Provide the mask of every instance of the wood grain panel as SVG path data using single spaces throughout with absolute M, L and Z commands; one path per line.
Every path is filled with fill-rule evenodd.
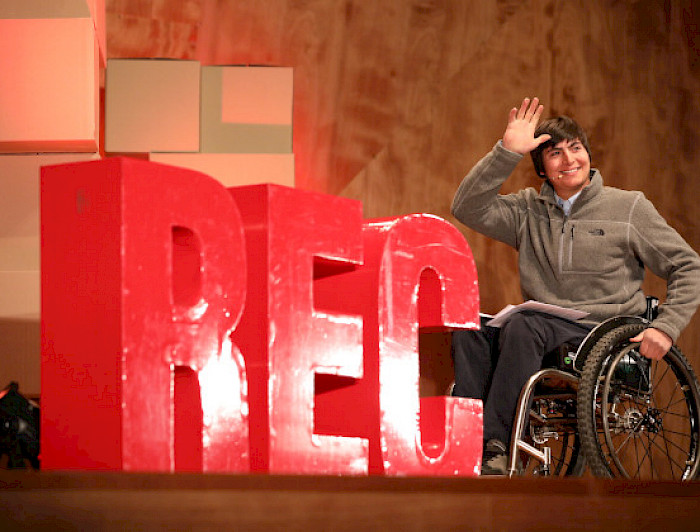
M 585 9 L 583 3 L 573 2 L 558 3 L 555 13 L 553 56 L 552 101 L 558 112 L 574 115 L 590 132 L 594 163 L 601 170 L 606 184 L 625 189 L 642 190 L 671 225 L 678 230 L 694 249 L 700 249 L 699 212 L 694 206 L 700 194 L 700 184 L 694 175 L 700 161 L 697 149 L 690 149 L 687 140 L 697 138 L 700 115 L 697 96 L 700 92 L 700 78 L 687 67 L 699 51 L 688 44 L 686 26 L 691 2 L 665 2 L 623 3 L 600 1 L 597 9 Z M 696 367 L 700 367 L 700 315 L 696 317 L 678 342 Z M 665 282 L 649 273 L 645 288 L 650 293 L 665 297 Z
M 610 186 L 643 190 L 662 214 L 696 249 L 700 249 L 699 215 L 695 204 L 700 192 L 697 175 L 700 134 L 700 2 L 693 0 L 622 2 L 614 0 L 384 0 L 378 3 L 361 0 L 190 0 L 176 3 L 163 0 L 107 0 L 108 56 L 195 58 L 206 64 L 265 64 L 295 67 L 294 147 L 298 187 L 362 199 L 367 218 L 428 211 L 448 218 L 452 195 L 463 175 L 501 136 L 509 109 L 525 96 L 540 95 L 550 114 L 569 113 L 590 131 L 594 162 Z M 508 248 L 461 227 L 473 249 L 480 274 L 483 311 L 491 312 L 520 299 L 515 253 Z M 700 368 L 700 317 L 696 317 L 679 341 L 696 368 Z M 503 188 L 505 192 L 540 184 L 526 159 Z M 652 276 L 645 284 L 650 291 L 663 296 L 664 283 Z
M 197 28 L 194 24 L 178 22 L 172 22 L 153 18 L 149 16 L 137 16 L 126 14 L 114 14 L 108 12 L 106 23 L 108 39 L 108 58 L 167 58 L 194 59 Z M 120 35 L 121 39 L 115 42 L 111 42 L 111 35 Z
M 648 482 L 594 479 L 414 478 L 248 475 L 76 473 L 50 473 L 30 474 L 14 471 L 0 471 L 0 517 L 6 530 L 237 530 L 362 531 L 503 530 L 614 530 L 618 532 L 661 529 L 672 531 L 696 530 L 700 508 L 700 485 L 693 483 Z
M 452 39 L 463 59 L 460 68 L 438 68 L 431 79 L 405 81 L 403 90 L 405 102 L 411 102 L 418 83 L 434 88 L 429 97 L 424 97 L 426 118 L 422 122 L 410 116 L 397 125 L 384 151 L 342 193 L 362 199 L 368 216 L 381 216 L 420 211 L 431 212 L 450 219 L 449 208 L 456 186 L 467 171 L 499 138 L 505 126 L 509 107 L 516 104 L 526 94 L 546 94 L 548 90 L 548 64 L 545 60 L 547 22 L 536 17 L 527 2 L 500 6 L 489 3 L 471 4 L 470 8 L 484 7 L 477 19 L 479 32 L 472 35 L 475 41 Z M 514 252 L 506 246 L 482 237 L 458 224 L 465 234 L 474 252 L 482 281 L 481 298 L 483 311 L 494 312 L 506 302 L 520 299 Z M 478 9 L 465 10 L 460 13 L 451 13 L 443 19 L 450 21 L 449 28 L 441 28 L 443 36 L 448 29 L 459 35 L 469 35 Z M 525 160 L 504 187 L 504 191 L 511 191 L 529 184 L 540 185 L 529 171 L 529 162 Z M 448 65 L 449 60 L 441 56 L 439 60 Z

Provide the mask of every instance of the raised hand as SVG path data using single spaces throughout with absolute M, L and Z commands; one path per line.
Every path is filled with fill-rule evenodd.
M 544 109 L 543 105 L 539 105 L 539 99 L 536 97 L 531 100 L 528 97 L 524 99 L 519 109 L 514 107 L 510 110 L 507 127 L 502 140 L 504 147 L 509 150 L 523 155 L 531 151 L 544 142 L 552 137 L 547 134 L 541 135 L 535 139 L 534 135 L 539 119 Z

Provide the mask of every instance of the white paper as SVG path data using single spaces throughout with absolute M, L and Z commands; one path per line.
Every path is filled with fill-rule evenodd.
M 586 317 L 589 313 L 582 311 L 567 308 L 555 305 L 543 303 L 531 300 L 518 305 L 507 305 L 486 324 L 491 327 L 502 327 L 514 313 L 526 310 L 531 310 L 549 314 L 571 320 L 577 320 Z

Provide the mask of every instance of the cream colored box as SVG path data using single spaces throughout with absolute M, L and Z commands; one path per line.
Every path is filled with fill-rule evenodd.
M 99 56 L 93 21 L 89 18 L 56 18 L 52 19 L 0 19 L 0 80 L 0 152 L 9 153 L 48 152 L 97 152 L 99 140 Z
M 105 151 L 113 153 L 146 153 L 154 151 L 171 152 L 199 152 L 199 140 L 200 64 L 196 61 L 136 59 L 110 59 L 107 63 L 105 97 Z
M 0 4 L 0 19 L 42 19 L 65 18 L 92 18 L 99 47 L 100 64 L 103 68 L 106 64 L 106 13 L 105 0 L 2 0 Z
M 193 154 L 181 153 L 151 153 L 148 158 L 152 161 L 199 171 L 216 179 L 227 187 L 255 184 L 269 183 L 294 187 L 294 154 L 240 154 L 206 153 Z
M 292 153 L 293 68 L 284 67 L 258 67 L 204 66 L 202 71 L 201 133 L 200 150 L 205 153 Z
M 98 159 L 98 154 L 48 154 L 46 155 L 0 155 L 0 188 L 3 192 L 0 196 L 0 271 L 40 270 L 40 167 L 47 165 Z M 2 305 L 2 294 L 0 294 L 0 305 Z

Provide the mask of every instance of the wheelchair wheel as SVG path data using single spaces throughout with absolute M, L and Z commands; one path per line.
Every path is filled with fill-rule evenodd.
M 683 354 L 674 346 L 662 360 L 649 360 L 638 353 L 638 343 L 630 343 L 629 339 L 644 329 L 646 324 L 640 323 L 621 326 L 605 334 L 591 350 L 583 370 L 577 400 L 577 411 L 582 448 L 588 465 L 596 476 L 662 480 L 690 480 L 696 478 L 699 469 L 698 452 L 700 432 L 700 392 L 695 374 Z

